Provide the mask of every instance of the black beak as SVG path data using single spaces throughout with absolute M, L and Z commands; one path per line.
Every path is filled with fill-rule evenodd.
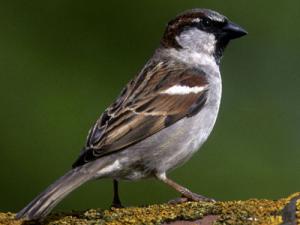
M 228 39 L 233 39 L 241 37 L 249 33 L 244 29 L 238 25 L 234 23 L 229 21 L 222 29 L 225 35 Z

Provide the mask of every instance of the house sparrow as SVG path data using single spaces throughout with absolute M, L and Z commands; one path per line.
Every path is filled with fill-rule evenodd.
M 69 193 L 87 181 L 102 178 L 112 178 L 114 182 L 114 195 L 113 206 L 120 206 L 121 204 L 118 194 L 118 180 L 135 180 L 153 177 L 171 186 L 188 199 L 196 201 L 208 199 L 191 191 L 167 178 L 166 173 L 184 163 L 195 153 L 207 139 L 213 128 L 218 114 L 222 87 L 219 66 L 223 51 L 231 39 L 239 38 L 247 33 L 244 29 L 231 22 L 224 16 L 214 11 L 206 9 L 193 9 L 184 12 L 168 23 L 160 44 L 152 57 L 137 76 L 128 83 L 114 103 L 104 111 L 89 132 L 86 144 L 79 157 L 75 162 L 72 169 L 50 186 L 16 215 L 16 219 L 42 219 Z

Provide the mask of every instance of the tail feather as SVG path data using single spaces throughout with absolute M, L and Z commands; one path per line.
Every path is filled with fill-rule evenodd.
M 83 165 L 85 166 L 75 168 L 71 170 L 61 177 L 55 182 L 51 185 L 43 192 L 34 199 L 24 208 L 16 214 L 16 219 L 33 220 L 40 220 L 46 217 L 55 206 L 65 197 L 75 189 L 84 183 L 94 178 L 96 172 L 98 178 L 101 173 L 101 169 L 104 168 L 105 163 L 100 162 L 96 164 L 94 160 L 94 162 L 90 164 L 92 166 Z

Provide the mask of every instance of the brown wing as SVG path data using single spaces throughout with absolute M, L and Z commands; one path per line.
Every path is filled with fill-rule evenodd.
M 130 82 L 112 106 L 105 111 L 90 131 L 88 138 L 87 145 L 76 162 L 72 165 L 75 167 L 103 156 L 125 148 L 140 141 L 173 124 L 184 117 L 191 116 L 198 112 L 206 102 L 206 91 L 208 88 L 208 83 L 203 72 L 195 69 L 188 69 L 182 65 L 175 68 L 172 66 L 168 67 L 166 63 L 159 63 L 155 65 L 150 65 L 145 68 L 140 75 Z

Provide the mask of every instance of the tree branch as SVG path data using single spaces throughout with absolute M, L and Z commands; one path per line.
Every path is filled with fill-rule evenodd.
M 264 200 L 252 199 L 244 201 L 232 201 L 211 203 L 205 202 L 190 202 L 178 204 L 168 204 L 152 205 L 145 207 L 131 207 L 119 209 L 114 208 L 109 210 L 96 209 L 92 209 L 85 211 L 63 212 L 50 214 L 42 224 L 46 225 L 79 224 L 108 224 L 112 225 L 133 224 L 161 224 L 182 225 L 195 224 L 208 225 L 239 224 L 243 225 L 252 224 L 274 225 L 280 224 L 289 225 L 300 223 L 300 193 L 295 193 L 289 197 L 278 200 Z M 0 213 L 0 224 L 15 225 L 36 224 L 32 222 L 28 223 L 27 222 L 14 220 L 15 213 Z

